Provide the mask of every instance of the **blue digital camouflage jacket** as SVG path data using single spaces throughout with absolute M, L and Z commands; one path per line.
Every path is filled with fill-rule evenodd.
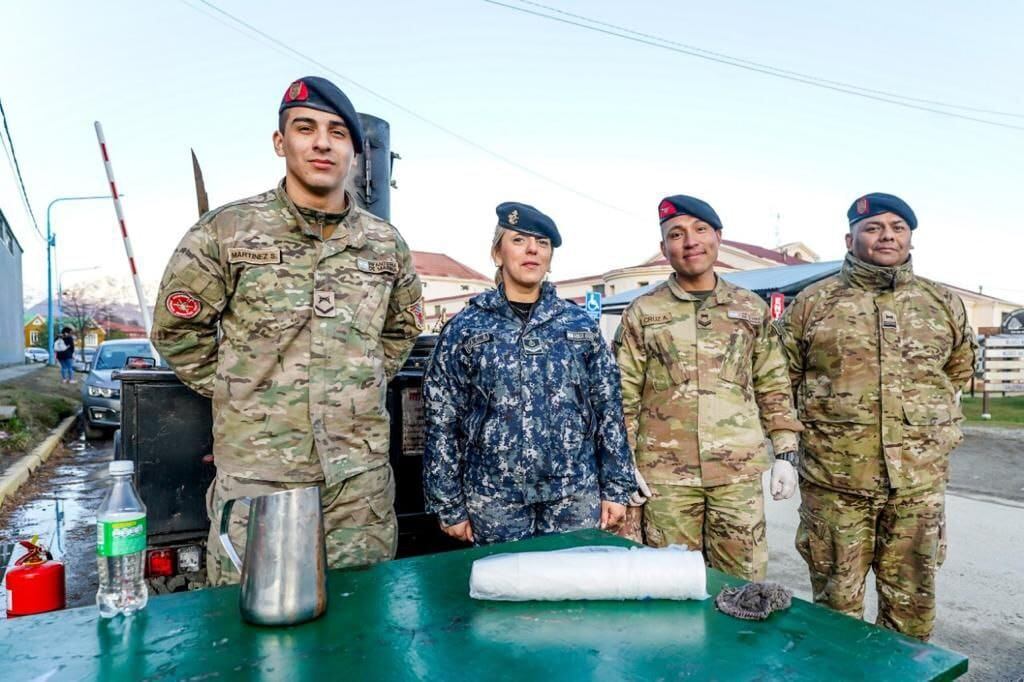
M 620 375 L 616 364 L 596 325 L 579 306 L 556 297 L 554 285 L 546 283 L 527 323 L 516 316 L 500 288 L 479 294 L 442 330 L 425 375 L 426 442 L 424 457 L 424 488 L 428 510 L 438 514 L 440 521 L 448 526 L 466 519 L 465 496 L 471 494 L 494 496 L 497 501 L 526 504 L 555 501 L 598 483 L 602 499 L 625 504 L 636 483 L 622 415 Z

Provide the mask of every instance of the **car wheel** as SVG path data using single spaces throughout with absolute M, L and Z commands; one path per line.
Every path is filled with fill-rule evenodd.
M 87 419 L 83 419 L 83 429 L 86 439 L 91 440 L 96 440 L 103 439 L 107 433 L 105 429 L 92 426 Z

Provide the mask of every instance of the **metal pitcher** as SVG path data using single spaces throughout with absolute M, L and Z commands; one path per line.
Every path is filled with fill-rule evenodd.
M 244 620 L 259 625 L 292 625 L 315 619 L 325 611 L 327 606 L 325 537 L 319 487 L 313 486 L 253 498 L 242 497 L 225 501 L 221 514 L 220 541 L 241 576 L 240 609 Z M 241 562 L 228 534 L 231 510 L 236 501 L 249 504 L 245 562 Z

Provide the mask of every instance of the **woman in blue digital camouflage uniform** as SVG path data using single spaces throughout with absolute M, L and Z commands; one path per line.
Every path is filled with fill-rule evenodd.
M 498 269 L 496 288 L 475 296 L 441 333 L 424 380 L 427 426 L 424 462 L 424 486 L 428 509 L 437 514 L 442 529 L 453 537 L 478 544 L 512 541 L 542 534 L 619 525 L 636 484 L 624 428 L 618 368 L 596 325 L 579 306 L 557 297 L 554 286 L 545 282 L 554 249 L 562 242 L 553 220 L 531 206 L 510 202 L 497 206 L 498 224 L 491 252 Z

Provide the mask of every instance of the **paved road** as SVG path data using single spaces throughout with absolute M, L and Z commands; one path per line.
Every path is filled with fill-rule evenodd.
M 107 489 L 107 464 L 114 458 L 111 440 L 86 442 L 77 440 L 77 433 L 72 432 L 72 439 L 64 443 L 51 457 L 44 466 L 0 511 L 0 544 L 28 538 L 36 534 L 53 549 L 54 553 L 63 556 L 66 574 L 66 595 L 68 607 L 94 604 L 97 585 L 95 553 L 95 511 Z M 64 522 L 57 524 L 58 498 Z M 0 608 L 0 620 L 7 612 Z M 56 534 L 59 525 L 61 532 Z
M 0 368 L 0 383 L 14 379 L 34 371 L 41 369 L 47 365 L 44 363 L 33 363 L 24 365 L 14 365 Z

